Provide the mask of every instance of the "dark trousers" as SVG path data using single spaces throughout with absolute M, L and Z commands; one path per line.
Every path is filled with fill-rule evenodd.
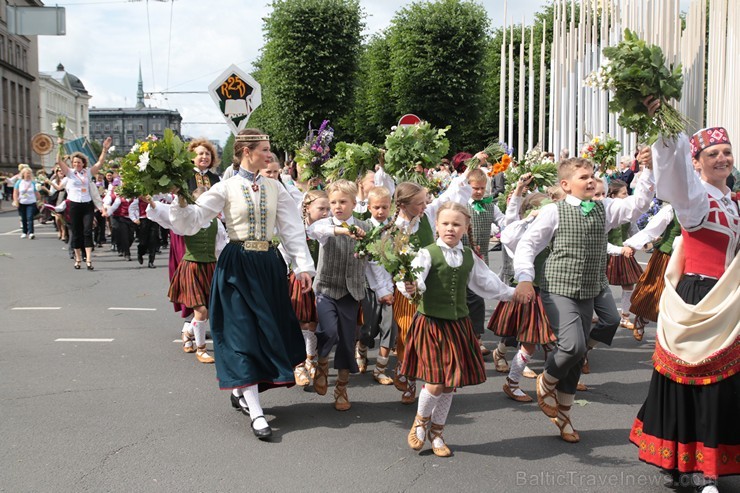
M 89 248 L 93 248 L 93 230 L 94 206 L 92 201 L 81 203 L 69 201 L 72 229 L 73 234 L 71 236 L 73 242 L 72 246 L 74 249 Z
M 139 226 L 139 236 L 138 255 L 142 256 L 147 252 L 149 257 L 149 262 L 154 262 L 156 251 L 159 244 L 159 225 L 146 218 L 141 218 Z
M 558 379 L 557 390 L 569 394 L 575 394 L 577 384 L 581 374 L 581 368 L 587 349 L 587 343 L 591 329 L 594 304 L 593 298 L 578 300 L 541 290 L 541 296 L 544 307 L 553 331 L 557 338 L 556 348 L 550 353 L 545 364 L 545 369 L 549 374 Z
M 318 354 L 320 358 L 327 358 L 335 344 L 336 346 L 334 361 L 334 368 L 338 370 L 347 369 L 352 373 L 357 373 L 359 369 L 354 357 L 354 349 L 356 337 L 359 302 L 348 294 L 338 300 L 322 294 L 316 294 L 318 322 L 316 333 L 318 345 Z
M 106 237 L 105 233 L 106 225 L 106 218 L 103 217 L 101 211 L 95 211 L 94 217 L 95 219 L 95 232 L 94 230 L 95 243 L 101 245 L 106 243 Z
M 369 288 L 366 288 L 366 295 L 362 302 L 363 316 L 364 322 L 360 330 L 360 340 L 362 344 L 368 347 L 373 348 L 375 344 L 375 338 L 380 334 L 380 347 L 389 348 L 393 346 L 397 333 L 397 326 L 393 320 L 392 305 L 386 305 L 378 302 L 375 292 Z
M 467 304 L 469 312 L 469 316 L 475 334 L 480 337 L 484 333 L 485 323 L 485 300 L 476 294 L 471 290 L 466 288 L 467 296 Z
M 18 212 L 21 218 L 22 226 L 22 232 L 25 234 L 34 234 L 34 217 L 37 210 L 36 203 L 31 204 L 19 204 L 18 208 Z
M 598 342 L 611 346 L 615 334 L 619 326 L 621 319 L 614 300 L 610 287 L 606 286 L 594 299 L 594 310 L 598 318 L 598 322 L 592 329 L 590 333 L 590 338 Z
M 134 239 L 134 224 L 128 217 L 120 216 L 114 216 L 111 218 L 112 234 L 113 241 L 117 246 L 117 251 L 125 256 L 130 256 L 130 247 L 133 243 Z
M 164 227 L 159 226 L 160 235 L 160 239 L 159 244 L 160 245 L 164 247 L 167 247 L 169 239 L 169 230 L 164 228 Z

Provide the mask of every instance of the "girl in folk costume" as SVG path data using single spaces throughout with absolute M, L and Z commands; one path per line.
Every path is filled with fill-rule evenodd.
M 413 283 L 397 283 L 398 290 L 408 297 L 417 292 L 423 295 L 409 330 L 401 372 L 411 378 L 425 380 L 425 384 L 420 394 L 416 417 L 407 438 L 408 446 L 419 451 L 428 437 L 435 455 L 445 457 L 452 455 L 442 436 L 455 388 L 483 383 L 486 379 L 483 357 L 469 318 L 466 300 L 466 287 L 487 299 L 509 300 L 515 289 L 505 285 L 471 249 L 462 245 L 461 238 L 470 229 L 470 216 L 466 206 L 448 201 L 439 207 L 436 222 L 438 240 L 420 250 L 417 257 L 412 261 L 412 266 L 420 269 Z
M 630 300 L 635 284 L 639 279 L 642 273 L 642 269 L 634 257 L 634 249 L 624 245 L 624 240 L 628 239 L 631 223 L 626 223 L 609 231 L 607 235 L 608 242 L 607 247 L 608 258 L 606 274 L 610 285 L 618 285 L 622 287 L 621 310 L 621 326 L 630 329 L 635 328 L 629 319 L 629 310 Z M 623 180 L 614 179 L 609 184 L 607 196 L 613 199 L 623 199 L 629 196 L 627 185 Z
M 272 432 L 263 414 L 258 392 L 277 387 L 289 387 L 295 384 L 293 368 L 305 359 L 305 347 L 298 322 L 290 302 L 285 264 L 270 241 L 274 230 L 296 265 L 295 274 L 302 282 L 304 291 L 310 290 L 314 273 L 314 265 L 306 244 L 304 228 L 295 210 L 295 202 L 279 182 L 261 177 L 258 172 L 271 161 L 269 137 L 256 129 L 244 129 L 236 137 L 234 153 L 242 164 L 238 175 L 218 183 L 200 196 L 194 205 L 186 205 L 182 199 L 179 207 L 172 207 L 170 213 L 171 224 L 183 233 L 194 234 L 201 230 L 203 225 L 223 212 L 230 239 L 219 258 L 213 276 L 209 306 L 216 370 L 220 388 L 232 390 L 232 406 L 243 396 L 252 418 L 252 431 L 260 440 L 271 436 Z
M 740 241 L 740 217 L 738 213 L 738 197 L 725 185 L 735 161 L 726 129 L 718 127 L 699 130 L 689 141 L 683 133 L 676 139 L 660 138 L 652 148 L 658 197 L 670 202 L 683 229 L 667 267 L 665 288 L 660 300 L 653 374 L 648 395 L 633 425 L 629 439 L 639 447 L 639 459 L 676 474 L 692 474 L 698 490 L 718 492 L 716 481 L 719 476 L 740 474 L 740 328 L 740 262 L 738 252 Z M 698 177 L 691 161 L 701 173 Z
M 196 353 L 196 358 L 202 363 L 213 363 L 214 359 L 207 353 L 205 336 L 208 324 L 208 309 L 212 278 L 218 256 L 229 240 L 222 223 L 216 218 L 203 223 L 201 229 L 193 235 L 183 235 L 186 248 L 185 254 L 176 271 L 170 284 L 168 295 L 171 302 L 180 304 L 194 311 L 194 318 L 182 331 L 183 349 L 185 353 Z M 148 205 L 145 211 L 146 215 L 153 224 L 158 224 L 179 234 L 177 227 L 173 226 L 169 218 L 171 205 L 160 203 L 147 196 L 139 199 Z M 206 191 L 204 187 L 199 187 L 192 193 L 195 199 Z
M 314 381 L 314 388 L 319 395 L 325 395 L 328 390 L 328 376 L 329 356 L 335 345 L 334 367 L 338 372 L 334 395 L 336 411 L 346 411 L 352 407 L 346 392 L 350 374 L 360 371 L 354 356 L 358 313 L 361 301 L 365 295 L 365 277 L 376 295 L 379 302 L 390 301 L 392 297 L 392 284 L 389 274 L 381 267 L 354 256 L 355 240 L 370 230 L 370 225 L 353 217 L 357 188 L 355 184 L 346 180 L 338 180 L 328 185 L 327 192 L 333 217 L 320 220 L 311 225 L 307 232 L 308 236 L 319 241 L 320 245 L 318 265 L 314 288 L 316 295 L 316 306 L 318 317 L 317 337 L 319 358 Z
M 435 242 L 434 232 L 431 225 L 435 224 L 437 212 L 441 205 L 449 201 L 466 204 L 472 195 L 472 191 L 467 181 L 467 171 L 462 175 L 455 178 L 445 192 L 427 205 L 427 191 L 418 184 L 410 182 L 404 182 L 397 185 L 395 192 L 396 211 L 394 217 L 387 226 L 401 229 L 410 236 L 410 241 L 418 248 L 424 247 Z M 398 335 L 396 341 L 396 349 L 398 361 L 394 378 L 394 384 L 398 390 L 402 392 L 401 402 L 405 404 L 412 404 L 416 397 L 416 389 L 415 380 L 409 379 L 399 371 L 402 364 L 404 355 L 405 343 L 412 319 L 417 310 L 416 306 L 412 303 L 396 289 L 393 302 L 393 316 L 398 328 Z
M 307 386 L 315 375 L 317 360 L 317 340 L 315 332 L 318 320 L 316 308 L 316 299 L 313 291 L 303 292 L 299 279 L 291 272 L 289 280 L 291 302 L 301 327 L 306 349 L 306 361 L 298 365 L 294 370 L 296 385 Z M 329 212 L 329 200 L 326 192 L 319 190 L 312 190 L 305 193 L 301 206 L 304 225 L 308 228 L 315 222 L 327 217 Z M 307 244 L 314 262 L 318 265 L 319 245 L 318 241 L 307 237 Z M 281 252 L 289 265 L 288 257 L 281 247 Z
M 509 373 L 504 384 L 503 389 L 506 395 L 517 402 L 531 402 L 533 399 L 519 388 L 519 382 L 535 350 L 537 345 L 547 346 L 557 340 L 552 331 L 537 287 L 533 299 L 526 304 L 518 304 L 511 301 L 499 303 L 489 321 L 488 328 L 501 337 L 515 337 L 520 345 L 519 349 L 511 364 Z M 525 219 L 512 221 L 502 233 L 501 238 L 502 243 L 512 258 L 516 248 L 516 244 L 538 213 L 540 207 L 553 202 L 543 193 L 530 193 L 521 202 L 521 213 Z M 507 216 L 511 207 L 518 210 L 522 192 L 531 180 L 531 176 L 524 175 L 520 178 L 513 196 L 507 209 Z M 549 247 L 538 254 L 535 261 L 535 286 L 539 285 L 544 263 L 549 253 Z

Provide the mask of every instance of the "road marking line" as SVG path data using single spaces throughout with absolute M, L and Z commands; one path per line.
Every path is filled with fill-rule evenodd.
M 58 338 L 53 342 L 112 342 L 115 340 L 112 338 Z
M 180 339 L 176 339 L 171 342 L 178 343 L 182 343 L 182 340 Z M 205 341 L 207 344 L 210 343 L 212 344 L 214 342 L 210 339 L 206 339 L 206 341 Z
M 3 233 L 1 234 L 4 235 L 8 235 L 17 234 L 23 231 L 20 228 L 15 230 L 14 230 Z
M 13 307 L 12 310 L 59 310 L 62 308 L 60 307 Z
M 146 308 L 124 307 L 109 307 L 108 310 L 129 311 L 155 311 L 158 309 L 154 308 Z

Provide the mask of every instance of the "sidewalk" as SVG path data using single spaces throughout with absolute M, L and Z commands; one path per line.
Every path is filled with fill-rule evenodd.
M 16 214 L 17 214 L 17 209 L 16 207 L 12 205 L 12 201 L 5 201 L 3 200 L 1 204 L 0 213 L 1 214 L 12 212 Z

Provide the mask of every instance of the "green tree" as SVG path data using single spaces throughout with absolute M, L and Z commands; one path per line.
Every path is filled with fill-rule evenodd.
M 391 96 L 394 101 L 397 114 L 414 113 L 438 127 L 451 125 L 453 129 L 447 134 L 451 144 L 451 151 L 480 146 L 482 135 L 480 128 L 480 105 L 482 100 L 483 64 L 488 39 L 487 34 L 489 22 L 485 9 L 480 5 L 468 0 L 439 0 L 434 2 L 412 4 L 399 11 L 394 18 L 388 32 L 388 40 L 390 52 Z
M 259 59 L 255 76 L 262 86 L 263 105 L 255 111 L 251 122 L 270 134 L 275 148 L 292 151 L 296 143 L 304 139 L 309 121 L 317 128 L 324 119 L 329 119 L 337 129 L 337 139 L 342 140 L 342 129 L 336 124 L 350 111 L 362 38 L 361 33 L 364 25 L 358 0 L 275 0 L 272 4 L 273 11 L 265 20 L 264 32 L 266 41 Z
M 234 134 L 230 132 L 228 137 L 224 145 L 219 168 L 221 172 L 225 171 L 233 162 L 234 150 L 234 143 L 235 139 Z

